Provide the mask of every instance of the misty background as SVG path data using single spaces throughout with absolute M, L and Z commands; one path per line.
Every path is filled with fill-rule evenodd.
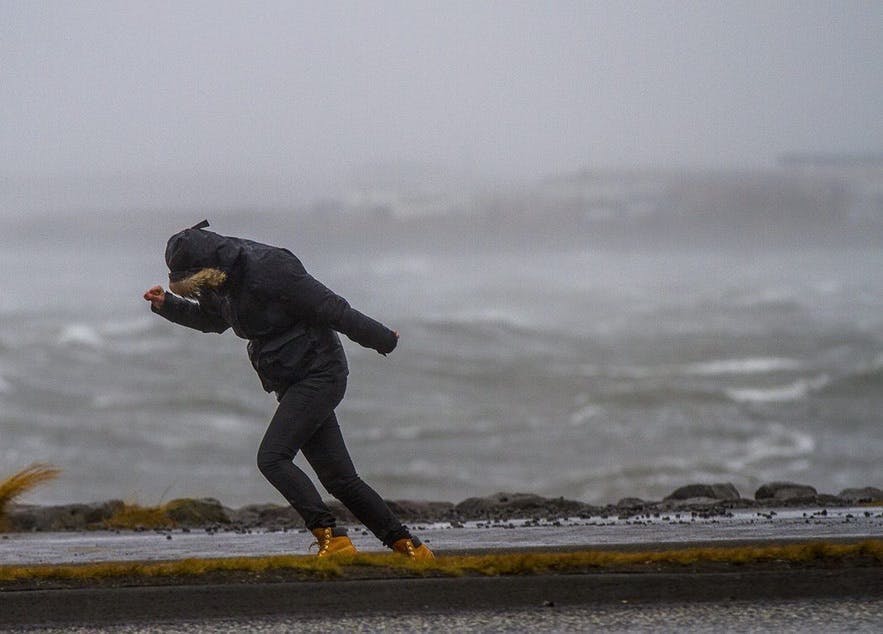
M 4 2 L 0 8 L 0 172 L 3 176 L 3 215 L 100 210 L 286 208 L 372 180 L 409 178 L 442 189 L 519 184 L 586 168 L 770 168 L 784 152 L 870 154 L 883 148 L 881 60 L 883 56 L 883 8 L 875 1 L 797 2 L 271 2 Z
M 208 216 L 216 231 L 289 247 L 320 278 L 357 307 L 403 333 L 400 348 L 386 359 L 345 341 L 352 368 L 350 389 L 338 412 L 359 471 L 386 496 L 458 500 L 499 490 L 523 490 L 605 503 L 627 496 L 658 498 L 692 481 L 731 481 L 747 496 L 763 481 L 795 479 L 831 493 L 848 486 L 883 485 L 883 399 L 883 10 L 879 2 L 72 2 L 5 2 L 0 10 L 0 476 L 38 459 L 59 465 L 65 476 L 31 499 L 63 502 L 125 497 L 147 503 L 182 495 L 214 496 L 231 505 L 281 500 L 256 471 L 253 455 L 276 403 L 259 388 L 239 339 L 190 332 L 150 315 L 140 293 L 167 277 L 162 255 L 167 236 Z

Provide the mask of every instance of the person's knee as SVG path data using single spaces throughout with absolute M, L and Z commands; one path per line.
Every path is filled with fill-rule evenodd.
M 258 469 L 265 477 L 270 478 L 273 473 L 282 465 L 292 460 L 292 457 L 286 454 L 274 451 L 261 447 L 258 452 L 256 461 Z

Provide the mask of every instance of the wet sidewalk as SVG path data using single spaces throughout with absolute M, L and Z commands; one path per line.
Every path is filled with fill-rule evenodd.
M 832 509 L 810 509 L 790 508 L 734 511 L 730 516 L 702 517 L 689 511 L 622 519 L 616 517 L 560 520 L 551 522 L 515 520 L 412 525 L 412 530 L 440 554 L 470 551 L 500 551 L 524 549 L 564 550 L 621 547 L 627 549 L 753 542 L 759 543 L 810 540 L 854 540 L 883 538 L 883 508 L 876 506 Z M 57 564 L 109 561 L 150 561 L 202 557 L 254 556 L 308 553 L 312 537 L 307 531 L 269 532 L 254 531 L 245 533 L 197 530 L 175 531 L 116 532 L 108 531 L 65 533 L 14 533 L 3 535 L 0 541 L 0 565 Z M 350 534 L 358 549 L 368 552 L 384 550 L 378 541 L 360 527 L 350 527 Z

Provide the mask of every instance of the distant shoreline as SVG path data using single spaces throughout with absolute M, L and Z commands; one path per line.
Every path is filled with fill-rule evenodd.
M 561 497 L 545 497 L 533 494 L 500 492 L 484 497 L 472 497 L 458 503 L 410 500 L 387 500 L 393 512 L 404 522 L 449 522 L 454 526 L 463 521 L 507 521 L 511 519 L 543 521 L 553 521 L 559 518 L 626 518 L 674 513 L 689 513 L 702 518 L 725 516 L 735 510 L 757 508 L 796 507 L 819 509 L 866 505 L 872 507 L 883 506 L 883 490 L 873 487 L 846 489 L 836 495 L 819 493 L 811 486 L 787 482 L 763 484 L 752 498 L 745 498 L 730 484 L 693 484 L 678 489 L 662 500 L 650 501 L 629 497 L 603 507 Z M 7 510 L 6 530 L 13 532 L 51 532 L 64 531 L 174 528 L 240 531 L 257 529 L 282 530 L 304 528 L 303 521 L 291 507 L 274 504 L 258 504 L 232 509 L 211 498 L 180 498 L 157 507 L 142 507 L 115 500 L 95 503 L 48 506 L 30 505 L 13 505 Z M 338 501 L 330 500 L 329 506 L 342 524 L 358 524 L 357 520 Z

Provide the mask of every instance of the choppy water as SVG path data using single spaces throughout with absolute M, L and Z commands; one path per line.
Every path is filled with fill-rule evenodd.
M 695 481 L 731 481 L 747 496 L 763 481 L 793 479 L 835 493 L 845 486 L 883 485 L 883 275 L 883 253 L 875 249 L 798 249 L 743 252 L 707 248 L 636 251 L 536 245 L 520 249 L 485 247 L 480 236 L 433 247 L 353 236 L 315 243 L 293 218 L 232 216 L 216 219 L 214 229 L 292 247 L 312 272 L 359 308 L 402 332 L 401 347 L 387 359 L 346 341 L 352 371 L 349 391 L 338 412 L 358 469 L 384 496 L 458 500 L 499 490 L 523 490 L 605 503 L 626 495 L 657 499 L 678 486 Z M 175 326 L 150 314 L 140 296 L 146 287 L 165 278 L 162 254 L 166 236 L 192 220 L 138 217 L 128 220 L 26 224 L 4 221 L 0 258 L 4 279 L 0 303 L 0 473 L 7 473 L 38 459 L 64 468 L 63 479 L 28 498 L 39 502 L 84 501 L 120 497 L 148 503 L 185 495 L 213 496 L 230 505 L 282 500 L 254 468 L 254 453 L 276 402 L 263 392 L 245 357 L 245 343 L 231 334 L 206 335 Z

